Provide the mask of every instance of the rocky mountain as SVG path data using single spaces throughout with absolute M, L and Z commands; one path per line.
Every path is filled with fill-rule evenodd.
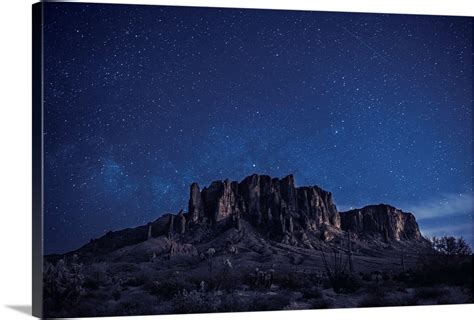
M 268 241 L 305 248 L 316 248 L 325 243 L 344 243 L 348 231 L 353 239 L 382 243 L 412 241 L 423 241 L 417 222 L 413 214 L 404 212 L 391 206 L 382 204 L 369 206 L 345 212 L 338 212 L 331 193 L 316 186 L 297 187 L 292 174 L 281 179 L 268 176 L 255 174 L 245 178 L 241 182 L 225 180 L 212 182 L 208 187 L 200 188 L 196 182 L 191 185 L 188 212 L 181 211 L 177 214 L 166 214 L 146 225 L 108 233 L 99 239 L 94 239 L 76 252 L 92 256 L 110 253 L 127 246 L 136 245 L 147 240 L 160 237 L 165 237 L 177 242 L 165 242 L 176 249 L 179 244 L 195 244 L 211 241 L 227 230 L 232 229 L 239 231 L 249 227 Z
M 308 232 L 318 231 L 322 240 L 330 240 L 341 231 L 348 231 L 361 238 L 378 237 L 386 240 L 420 240 L 421 236 L 417 222 L 413 214 L 404 212 L 389 205 L 381 204 L 339 213 L 333 201 L 331 193 L 316 186 L 306 187 L 296 187 L 293 174 L 281 179 L 255 174 L 240 182 L 216 181 L 201 191 L 195 182 L 191 187 L 189 206 L 189 220 L 193 223 L 205 223 L 216 224 L 231 220 L 238 229 L 241 218 L 246 219 L 265 233 L 276 238 L 281 237 L 281 241 L 285 243 L 298 243 L 298 235 L 302 238 L 306 238 Z
M 392 240 L 400 241 L 401 240 L 421 240 L 422 238 L 417 222 L 413 214 L 402 211 L 389 205 L 380 204 L 367 206 L 363 208 L 340 213 L 341 219 L 341 228 L 354 234 L 362 238 L 366 238 L 375 236 L 378 237 L 382 236 L 385 241 Z
M 309 187 L 296 187 L 294 177 L 290 175 L 282 179 L 274 178 L 264 175 L 255 175 L 246 178 L 240 182 L 226 180 L 213 182 L 210 186 L 200 190 L 196 183 L 191 186 L 189 205 L 189 220 L 194 223 L 203 223 L 218 224 L 227 223 L 239 228 L 241 219 L 245 219 L 266 234 L 275 237 L 281 236 L 284 242 L 296 242 L 295 236 L 312 230 L 321 230 L 327 227 L 331 227 L 335 229 L 340 229 L 340 216 L 333 202 L 331 193 L 323 190 L 317 186 Z

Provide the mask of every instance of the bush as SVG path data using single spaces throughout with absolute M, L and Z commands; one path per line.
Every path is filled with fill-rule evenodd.
M 140 266 L 136 264 L 132 263 L 125 263 L 119 262 L 121 263 L 114 263 L 110 264 L 108 269 L 109 269 L 110 274 L 117 275 L 115 274 L 124 273 L 126 274 L 140 272 Z
M 219 298 L 207 293 L 195 290 L 188 292 L 187 290 L 183 290 L 175 296 L 172 301 L 173 307 L 173 313 L 203 313 L 216 312 L 219 310 L 220 302 Z
M 48 312 L 52 312 L 51 316 L 57 314 L 61 314 L 61 310 L 69 308 L 76 305 L 81 299 L 85 293 L 83 286 L 84 284 L 83 265 L 78 262 L 78 256 L 74 256 L 70 261 L 63 259 L 59 260 L 56 265 L 48 263 L 46 264 L 43 278 L 44 290 L 45 310 Z
M 441 297 L 449 294 L 448 290 L 444 288 L 436 287 L 427 288 L 429 287 L 423 287 L 425 288 L 417 288 L 415 291 L 415 297 L 419 299 L 428 300 L 435 300 Z
M 110 280 L 105 270 L 105 265 L 101 264 L 102 265 L 93 265 L 88 268 L 85 273 L 84 286 L 85 288 L 93 290 L 96 290 L 101 286 L 108 284 Z
M 347 269 L 348 263 L 348 259 L 343 260 L 343 255 L 335 251 L 333 253 L 332 259 L 328 260 L 325 254 L 321 249 L 321 255 L 324 265 L 325 270 L 331 286 L 336 293 L 348 293 L 353 292 L 360 288 L 360 280 L 355 274 L 349 273 Z
M 112 296 L 115 301 L 119 300 L 121 297 L 121 291 L 117 290 L 119 289 L 114 289 L 112 292 Z
M 284 310 L 290 303 L 290 294 L 279 293 L 279 294 L 270 296 L 266 295 L 262 295 L 258 297 L 254 300 L 250 310 L 253 311 L 263 311 L 280 310 Z
M 172 299 L 176 295 L 184 290 L 191 291 L 199 287 L 192 281 L 188 281 L 180 277 L 172 277 L 170 278 L 166 278 L 162 280 L 152 281 L 148 281 L 143 285 L 143 289 L 153 296 L 156 296 L 164 300 L 168 300 Z
M 154 307 L 157 303 L 156 298 L 148 295 L 145 295 L 141 292 L 137 292 L 122 298 L 119 302 L 114 313 L 114 314 L 123 316 L 124 315 L 144 315 L 153 314 L 155 311 Z
M 369 273 L 362 273 L 361 271 L 360 275 L 362 280 L 366 282 L 368 282 L 372 281 L 372 275 Z
M 144 285 L 147 281 L 145 277 L 141 276 L 136 276 L 138 277 L 132 277 L 124 279 L 123 279 L 121 283 L 123 287 L 138 287 Z
M 440 238 L 434 237 L 431 240 L 432 248 L 436 251 L 442 254 L 450 256 L 455 255 L 471 255 L 472 251 L 470 247 L 462 237 L 458 238 L 451 236 L 444 236 Z
M 350 274 L 341 274 L 329 280 L 333 289 L 336 293 L 351 293 L 356 291 L 360 288 L 361 284 L 360 285 L 360 280 L 357 276 Z
M 321 298 L 322 299 L 315 299 L 310 302 L 311 308 L 314 309 L 328 309 L 333 307 L 333 304 L 329 301 L 325 299 Z
M 220 297 L 221 301 L 220 300 L 220 305 L 218 309 L 218 312 L 237 312 L 250 311 L 252 306 L 251 303 L 244 301 L 241 297 L 234 295 L 236 294 L 230 293 L 232 294 L 227 294 Z
M 307 286 L 307 282 L 305 281 L 304 277 L 300 276 L 297 272 L 290 272 L 286 274 L 276 274 L 275 277 L 274 282 L 279 285 L 281 289 L 298 290 Z
M 419 263 L 420 267 L 412 273 L 408 281 L 413 286 L 434 286 L 442 284 L 460 286 L 468 288 L 472 288 L 472 256 L 449 256 L 437 253 L 438 254 L 426 255 L 422 256 Z
M 305 299 L 321 299 L 323 296 L 323 294 L 320 288 L 316 287 L 311 287 L 313 288 L 307 288 L 302 290 L 302 297 Z
M 371 294 L 373 293 L 369 294 L 359 303 L 358 307 L 377 307 L 386 306 L 390 305 L 386 298 L 384 294 Z

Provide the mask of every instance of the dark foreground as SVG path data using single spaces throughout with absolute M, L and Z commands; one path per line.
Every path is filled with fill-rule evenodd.
M 135 245 L 126 247 L 104 256 L 94 258 L 68 255 L 61 260 L 49 258 L 45 274 L 45 314 L 49 317 L 132 315 L 281 310 L 446 304 L 472 303 L 472 256 L 449 256 L 419 248 L 414 243 L 400 242 L 389 244 L 378 243 L 371 245 L 364 242 L 356 242 L 350 259 L 348 251 L 326 244 L 310 249 L 266 241 L 251 233 L 244 234 L 232 229 L 216 240 L 191 248 L 183 248 L 167 237 L 153 238 Z

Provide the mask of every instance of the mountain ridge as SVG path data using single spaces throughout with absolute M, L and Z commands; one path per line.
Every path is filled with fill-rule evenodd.
M 167 213 L 145 225 L 108 232 L 102 236 L 67 254 L 79 254 L 92 256 L 109 253 L 127 246 L 135 245 L 150 239 L 159 237 L 178 238 L 176 242 L 198 243 L 204 241 L 198 237 L 203 229 L 224 230 L 231 228 L 241 232 L 243 221 L 254 227 L 260 235 L 273 242 L 306 248 L 316 248 L 326 243 L 341 243 L 348 233 L 350 238 L 377 243 L 385 243 L 405 241 L 424 242 L 414 215 L 386 204 L 369 205 L 362 208 L 339 212 L 332 198 L 332 193 L 317 186 L 296 186 L 294 175 L 288 175 L 282 178 L 273 178 L 267 175 L 252 174 L 241 181 L 218 180 L 201 189 L 197 183 L 191 183 L 187 213 L 182 210 L 178 214 Z

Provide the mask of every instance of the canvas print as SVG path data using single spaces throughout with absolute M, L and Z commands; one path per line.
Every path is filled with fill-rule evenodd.
M 54 317 L 112 316 L 369 307 L 472 303 L 473 190 L 472 183 L 472 17 L 461 17 L 130 5 L 59 3 L 37 3 L 33 8 L 34 74 L 33 138 L 34 144 L 34 309 L 37 316 Z

